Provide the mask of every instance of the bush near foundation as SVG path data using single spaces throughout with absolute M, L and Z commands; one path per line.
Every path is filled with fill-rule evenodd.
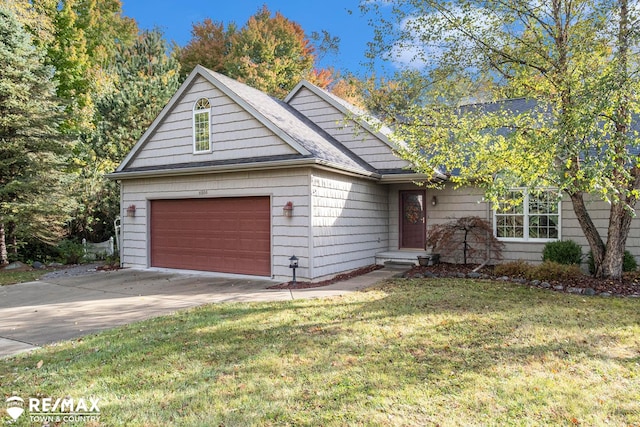
M 637 270 L 637 263 L 634 256 L 627 250 L 625 250 L 623 260 L 623 272 L 632 272 Z M 595 264 L 593 258 L 593 254 L 590 250 L 587 257 L 587 261 L 589 272 L 592 276 L 595 272 Z
M 543 261 L 549 261 L 565 265 L 580 264 L 582 260 L 582 249 L 577 243 L 571 240 L 564 241 L 546 242 L 543 252 Z
M 528 280 L 555 281 L 569 280 L 583 275 L 578 265 L 574 264 L 568 265 L 550 261 L 545 261 L 541 264 L 537 265 L 531 265 L 522 260 L 520 260 L 497 265 L 494 269 L 495 276 L 506 276 L 514 278 L 523 278 Z

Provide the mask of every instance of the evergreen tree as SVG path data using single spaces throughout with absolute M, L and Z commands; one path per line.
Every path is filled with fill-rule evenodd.
M 124 158 L 178 88 L 180 66 L 174 55 L 166 54 L 169 50 L 167 43 L 159 29 L 151 31 L 144 31 L 130 47 L 123 46 L 117 51 L 114 61 L 109 71 L 113 78 L 113 83 L 109 90 L 96 101 L 97 114 L 96 118 L 97 128 L 92 144 L 96 153 L 102 160 L 112 162 L 107 168 L 115 168 Z
M 55 86 L 52 80 L 52 70 L 45 65 L 42 53 L 34 47 L 28 34 L 13 12 L 0 6 L 0 63 L 5 64 L 0 71 L 0 265 L 8 262 L 10 253 L 16 256 L 20 244 L 32 238 L 51 242 L 60 235 L 70 203 L 62 192 L 63 168 L 62 155 L 66 152 L 67 146 L 59 131 L 61 108 L 55 96 Z
M 102 95 L 95 100 L 95 131 L 83 136 L 84 153 L 82 173 L 76 190 L 79 194 L 80 205 L 72 226 L 72 233 L 82 235 L 91 239 L 104 239 L 109 235 L 112 223 L 119 211 L 119 195 L 116 185 L 104 178 L 104 174 L 112 172 L 124 158 L 178 88 L 180 66 L 174 55 L 168 55 L 168 45 L 161 32 L 156 30 L 143 32 L 131 46 L 120 46 L 116 53 L 114 61 L 108 69 L 112 82 Z

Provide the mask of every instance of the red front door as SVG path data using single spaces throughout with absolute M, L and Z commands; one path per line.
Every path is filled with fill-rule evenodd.
M 426 215 L 425 202 L 426 196 L 423 190 L 400 191 L 400 248 L 413 249 L 425 249 L 426 237 Z

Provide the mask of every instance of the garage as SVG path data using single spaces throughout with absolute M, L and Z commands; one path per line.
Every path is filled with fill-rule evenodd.
M 173 200 L 154 200 L 150 202 L 151 215 L 150 224 L 151 266 L 157 267 L 218 272 L 264 276 L 271 276 L 271 242 L 270 197 L 243 197 L 238 198 L 187 199 Z

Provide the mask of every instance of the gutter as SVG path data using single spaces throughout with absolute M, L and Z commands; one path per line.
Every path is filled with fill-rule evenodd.
M 444 182 L 448 180 L 447 176 L 434 170 L 434 175 L 428 175 L 420 173 L 411 173 L 385 174 L 381 175 L 380 182 L 384 184 L 387 183 L 401 183 L 421 181 L 438 182 Z
M 179 168 L 127 171 L 114 172 L 106 175 L 107 179 L 114 180 L 182 176 L 238 172 L 280 169 L 299 167 L 317 167 L 352 176 L 356 176 L 370 179 L 378 181 L 382 176 L 374 172 L 366 171 L 347 167 L 331 162 L 323 160 L 311 158 L 306 159 L 280 160 L 254 163 L 221 165 Z

